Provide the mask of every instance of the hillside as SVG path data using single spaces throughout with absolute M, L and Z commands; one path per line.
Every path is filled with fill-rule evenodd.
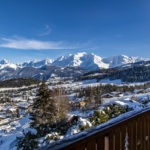
M 150 79 L 150 61 L 142 61 L 140 62 L 134 63 L 121 66 L 121 67 L 112 68 L 108 69 L 102 69 L 98 71 L 95 71 L 89 72 L 80 77 L 79 80 L 95 79 L 99 80 L 103 79 L 107 79 L 114 80 L 119 79 L 123 82 L 140 82 L 149 81 Z

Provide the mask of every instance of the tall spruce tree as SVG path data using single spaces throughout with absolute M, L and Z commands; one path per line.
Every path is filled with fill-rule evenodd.
M 63 94 L 62 90 L 60 89 L 55 89 L 51 90 L 47 88 L 49 87 L 43 82 L 40 86 L 38 91 L 37 93 L 37 97 L 33 104 L 33 109 L 31 115 L 31 126 L 36 129 L 39 136 L 42 136 L 49 132 L 51 129 L 51 128 L 55 127 L 56 128 L 58 124 L 66 118 L 69 108 L 69 100 Z
M 33 104 L 33 109 L 31 114 L 31 118 L 32 122 L 31 121 L 31 126 L 37 130 L 40 135 L 43 135 L 45 131 L 47 131 L 49 126 L 51 126 L 57 122 L 55 122 L 56 110 L 55 103 L 53 97 L 53 92 L 49 90 L 47 85 L 44 82 L 40 85 L 39 89 L 37 93 L 37 97 Z
M 31 124 L 30 124 L 37 132 L 35 135 L 29 132 L 28 133 L 24 133 L 24 136 L 20 138 L 17 139 L 17 149 L 24 150 L 36 149 L 38 146 L 38 141 L 37 139 L 44 136 L 54 130 L 56 130 L 60 132 L 63 132 L 58 130 L 60 130 L 60 129 L 64 130 L 65 129 L 59 127 L 58 124 L 62 124 L 62 121 L 66 118 L 69 108 L 69 100 L 62 94 L 64 94 L 61 89 L 55 89 L 51 90 L 47 88 L 49 87 L 43 82 L 40 86 L 37 93 L 37 97 L 34 102 L 32 111 L 30 114 Z

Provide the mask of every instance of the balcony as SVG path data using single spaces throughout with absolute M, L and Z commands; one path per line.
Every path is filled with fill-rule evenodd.
M 93 150 L 150 150 L 150 109 L 145 109 L 144 111 L 136 113 L 133 115 L 127 118 L 122 119 L 114 123 L 92 131 L 87 134 L 75 139 L 71 140 L 67 140 L 57 143 L 43 147 L 42 150 Z

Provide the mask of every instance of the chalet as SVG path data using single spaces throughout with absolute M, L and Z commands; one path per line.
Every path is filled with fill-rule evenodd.
M 31 109 L 30 104 L 21 102 L 17 104 L 18 108 L 19 109 L 21 114 L 25 113 L 29 111 Z
M 79 104 L 80 108 L 84 108 L 86 106 L 86 102 L 84 101 L 80 101 Z
M 4 115 L 0 115 L 0 121 L 3 121 L 1 120 L 6 119 L 6 116 Z
M 115 96 L 109 93 L 105 93 L 107 94 L 104 94 L 100 97 L 103 98 L 111 98 Z
M 150 92 L 150 88 L 148 88 L 144 91 L 146 92 Z
M 134 94 L 131 98 L 131 100 L 135 100 L 136 102 L 137 98 Z
M 145 90 L 143 89 L 135 89 L 134 92 L 135 94 L 139 94 L 142 93 L 140 94 L 145 93 Z
M 123 96 L 123 93 L 119 92 L 111 92 L 112 95 L 116 97 L 120 97 Z
M 14 106 L 10 107 L 7 109 L 6 109 L 5 113 L 6 111 L 6 116 L 10 118 L 11 117 L 12 118 L 17 117 L 17 107 L 12 107 Z

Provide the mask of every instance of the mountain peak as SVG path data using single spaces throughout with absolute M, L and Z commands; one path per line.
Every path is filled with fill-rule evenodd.
M 83 52 L 79 52 L 75 54 L 72 54 L 65 56 L 60 57 L 53 62 L 52 65 L 56 66 L 60 66 L 65 67 L 65 66 L 78 67 L 83 68 L 89 70 L 96 70 L 100 68 L 106 68 L 106 65 L 100 60 L 102 60 L 101 57 L 98 56 L 90 53 Z
M 67 66 L 76 67 L 80 67 L 89 70 L 94 70 L 102 68 L 111 68 L 119 66 L 130 63 L 133 63 L 139 61 L 144 60 L 146 59 L 135 57 L 130 57 L 126 55 L 121 55 L 113 56 L 106 58 L 102 58 L 99 56 L 92 53 L 83 52 L 79 52 L 75 54 L 71 54 L 64 56 L 62 56 L 55 60 L 52 64 L 52 65 L 56 66 L 60 66 L 64 67 Z
M 76 55 L 81 57 L 88 54 L 89 53 L 83 52 L 79 52 L 74 55 Z
M 10 68 L 16 70 L 18 66 L 15 64 L 11 63 L 10 64 L 8 60 L 4 59 L 0 61 L 0 70 L 6 68 Z
M 8 64 L 8 60 L 4 59 L 2 59 L 1 61 L 0 59 L 0 63 L 1 65 Z
M 111 68 L 119 66 L 130 63 L 134 63 L 145 59 L 137 57 L 130 57 L 126 55 L 118 55 L 116 56 L 112 56 L 107 58 L 103 58 L 103 62 L 109 64 L 110 69 Z
M 30 67 L 39 68 L 46 65 L 51 65 L 52 61 L 51 59 L 46 59 L 38 61 L 36 60 L 37 61 L 33 60 L 29 62 L 25 62 L 20 66 L 25 67 Z

